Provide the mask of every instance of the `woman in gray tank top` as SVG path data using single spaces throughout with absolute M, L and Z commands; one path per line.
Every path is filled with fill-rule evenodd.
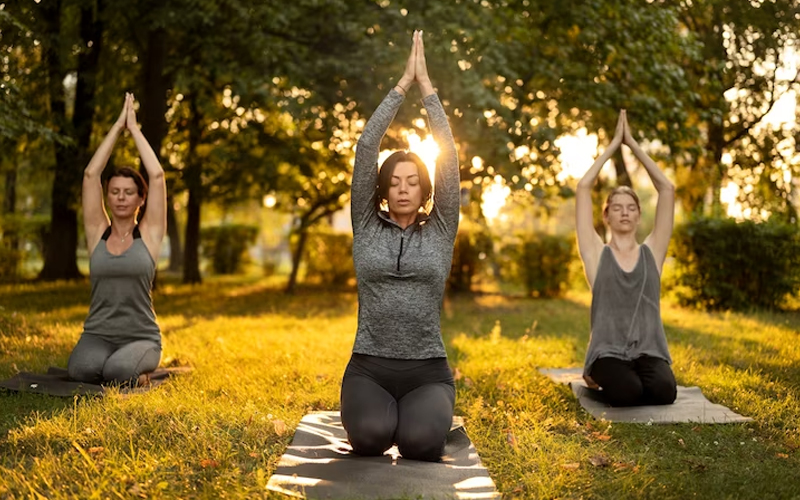
M 161 337 L 152 306 L 151 290 L 160 248 L 166 227 L 166 188 L 163 171 L 154 152 L 136 123 L 133 94 L 126 94 L 123 109 L 118 119 L 93 156 L 84 172 L 82 191 L 83 219 L 90 261 L 91 301 L 83 332 L 69 359 L 68 369 L 71 379 L 94 383 L 136 383 L 157 367 L 161 356 Z M 150 186 L 146 213 L 137 225 L 138 213 L 148 195 L 148 186 L 138 171 L 128 167 L 117 169 L 108 180 L 104 197 L 101 175 L 110 157 L 116 139 L 126 129 L 131 133 L 149 178 Z M 110 220 L 106 208 L 112 213 Z
M 593 164 L 578 184 L 576 196 L 576 223 L 578 244 L 587 279 L 592 290 L 591 324 L 592 330 L 584 366 L 584 377 L 590 387 L 601 389 L 608 402 L 615 406 L 674 403 L 676 395 L 676 385 L 660 312 L 660 277 L 673 227 L 674 201 L 674 186 L 633 138 L 625 113 L 622 109 L 615 134 L 608 148 Z M 658 199 L 654 227 L 641 246 L 635 238 L 641 214 L 639 199 L 633 190 L 624 186 L 615 188 L 608 197 L 603 212 L 603 219 L 612 237 L 605 245 L 593 226 L 591 190 L 602 167 L 621 144 L 627 145 L 645 168 L 658 193 Z

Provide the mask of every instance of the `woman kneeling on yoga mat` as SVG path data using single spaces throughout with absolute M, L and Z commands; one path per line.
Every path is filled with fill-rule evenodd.
M 69 359 L 68 370 L 70 378 L 83 382 L 100 383 L 104 382 L 134 384 L 158 367 L 161 355 L 161 334 L 157 324 L 150 294 L 161 244 L 166 228 L 166 189 L 164 173 L 155 154 L 137 125 L 132 94 L 126 94 L 124 106 L 120 116 L 93 156 L 84 173 L 82 192 L 83 220 L 90 260 L 91 301 L 83 332 Z M 126 128 L 130 131 L 149 177 L 150 195 L 145 214 L 137 226 L 137 215 L 148 194 L 148 187 L 139 172 L 127 166 L 116 170 L 106 182 L 105 204 L 111 212 L 111 221 L 106 213 L 101 175 L 109 159 L 116 139 Z
M 625 113 L 622 109 L 618 122 L 615 135 L 608 148 L 594 163 L 578 184 L 576 198 L 576 219 L 578 244 L 588 282 L 592 289 L 591 323 L 592 329 L 584 367 L 584 378 L 590 387 L 601 387 L 608 402 L 614 406 L 628 406 L 650 404 L 672 404 L 676 397 L 676 382 L 670 366 L 671 362 L 660 312 L 660 277 L 673 227 L 674 187 L 633 138 Z M 638 197 L 632 189 L 623 186 L 615 188 L 608 197 L 603 212 L 603 219 L 611 234 L 609 243 L 605 245 L 593 226 L 591 190 L 601 168 L 622 143 L 627 145 L 644 166 L 658 193 L 656 216 L 653 230 L 641 246 L 635 238 L 641 214 Z
M 440 311 L 459 220 L 460 177 L 455 145 L 444 110 L 428 76 L 421 32 L 414 32 L 413 47 L 402 78 L 384 99 L 366 125 L 358 142 L 352 184 L 353 255 L 357 278 L 359 303 L 358 326 L 352 356 L 344 375 L 341 393 L 342 420 L 354 452 L 360 455 L 381 455 L 395 443 L 404 458 L 431 461 L 440 460 L 452 419 L 455 397 L 454 384 L 440 332 Z M 428 214 L 423 211 L 431 198 L 431 181 L 424 163 L 414 153 L 398 152 L 386 159 L 379 171 L 377 165 L 380 142 L 413 83 L 419 84 L 434 137 L 441 150 L 436 167 L 432 209 Z M 388 211 L 380 209 L 385 202 Z

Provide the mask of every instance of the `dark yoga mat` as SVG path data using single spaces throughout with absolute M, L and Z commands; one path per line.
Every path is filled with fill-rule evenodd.
M 670 405 L 646 405 L 630 407 L 613 407 L 604 400 L 602 391 L 589 389 L 582 377 L 583 368 L 569 368 L 565 369 L 539 369 L 539 372 L 560 383 L 568 384 L 584 409 L 596 418 L 614 422 L 647 423 L 730 423 L 751 422 L 752 418 L 741 416 L 724 406 L 713 403 L 706 399 L 699 387 L 678 386 L 676 401 Z
M 107 388 L 101 385 L 78 382 L 69 379 L 67 370 L 62 368 L 50 367 L 45 374 L 41 374 L 26 372 L 21 372 L 6 380 L 0 381 L 0 387 L 13 391 L 22 392 L 44 394 L 61 397 L 71 397 L 76 394 L 81 395 L 102 395 L 106 392 Z M 128 394 L 145 392 L 161 384 L 169 378 L 173 376 L 191 371 L 191 367 L 176 367 L 172 368 L 158 368 L 150 374 L 150 385 L 130 388 L 121 388 L 119 392 Z
M 275 472 L 270 478 L 267 489 L 297 498 L 322 499 L 378 499 L 382 498 L 437 499 L 499 499 L 500 495 L 467 435 L 460 417 L 455 417 L 445 448 L 445 455 L 440 463 L 435 463 L 406 460 L 398 456 L 397 448 L 393 447 L 380 457 L 361 457 L 350 453 L 346 433 L 341 424 L 339 412 L 315 412 L 306 415 L 299 424 L 291 444 L 281 459 Z

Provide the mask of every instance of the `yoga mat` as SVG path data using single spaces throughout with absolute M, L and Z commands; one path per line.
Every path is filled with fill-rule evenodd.
M 649 405 L 630 407 L 612 407 L 604 401 L 601 391 L 588 388 L 582 377 L 583 368 L 568 368 L 566 369 L 539 369 L 539 372 L 559 383 L 569 384 L 582 407 L 596 418 L 614 422 L 651 423 L 665 424 L 670 423 L 730 423 L 751 422 L 752 418 L 741 416 L 724 406 L 710 402 L 705 397 L 699 387 L 690 387 L 678 386 L 676 401 L 670 405 Z
M 297 498 L 322 499 L 377 499 L 381 498 L 438 499 L 499 499 L 500 495 L 467 435 L 460 417 L 455 417 L 445 447 L 445 455 L 440 463 L 406 460 L 398 456 L 397 448 L 393 447 L 380 457 L 361 457 L 350 453 L 350 446 L 338 412 L 314 412 L 304 416 L 297 428 L 291 444 L 281 459 L 274 474 L 270 477 L 267 489 Z
M 81 395 L 102 395 L 108 390 L 105 386 L 74 381 L 69 379 L 67 370 L 62 368 L 50 367 L 45 374 L 40 374 L 28 372 L 21 372 L 6 380 L 0 381 L 0 387 L 13 391 L 22 392 L 44 394 L 61 397 L 71 397 L 76 394 Z M 145 392 L 161 384 L 169 378 L 173 376 L 191 371 L 191 367 L 175 367 L 173 368 L 158 368 L 150 374 L 150 385 L 119 389 L 120 393 L 131 394 Z

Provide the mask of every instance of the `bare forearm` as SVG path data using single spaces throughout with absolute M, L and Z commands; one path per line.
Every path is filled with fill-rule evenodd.
M 617 148 L 615 147 L 609 147 L 599 156 L 578 183 L 578 189 L 591 189 L 593 186 L 600 171 L 605 164 L 611 157 Z
M 636 157 L 644 166 L 654 186 L 659 193 L 667 191 L 674 191 L 674 185 L 659 168 L 658 166 L 641 147 L 638 143 L 632 142 L 629 146 Z
M 99 177 L 107 164 L 112 152 L 116 141 L 123 128 L 116 123 L 106 136 L 92 157 L 84 172 L 84 177 Z
M 164 172 L 154 151 L 140 130 L 136 127 L 131 133 L 140 156 L 146 171 L 147 171 L 150 182 L 163 176 Z

